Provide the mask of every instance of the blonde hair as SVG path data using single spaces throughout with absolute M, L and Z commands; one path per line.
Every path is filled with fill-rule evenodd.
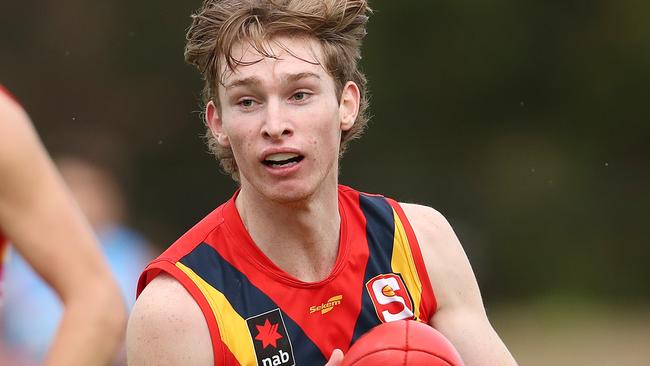
M 361 58 L 360 46 L 366 33 L 366 24 L 371 11 L 366 0 L 205 0 L 196 14 L 192 15 L 193 21 L 187 35 L 187 43 L 185 49 L 185 60 L 199 69 L 205 82 L 203 90 L 203 102 L 213 101 L 218 107 L 218 87 L 223 77 L 222 69 L 233 70 L 243 63 L 232 56 L 232 47 L 241 42 L 248 42 L 264 57 L 275 57 L 268 47 L 268 41 L 275 37 L 283 35 L 313 37 L 321 45 L 323 58 L 322 65 L 335 81 L 337 96 L 341 94 L 344 85 L 349 81 L 355 82 L 360 89 L 361 99 L 358 116 L 352 128 L 342 133 L 340 151 L 342 156 L 350 140 L 360 137 L 368 122 L 367 108 L 368 104 L 366 76 L 359 70 L 358 63 Z M 206 135 L 208 147 L 220 162 L 223 170 L 237 180 L 238 176 L 237 167 L 231 149 L 220 146 L 208 128 Z

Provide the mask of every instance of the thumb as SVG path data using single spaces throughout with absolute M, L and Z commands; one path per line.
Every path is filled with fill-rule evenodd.
M 340 366 L 342 363 L 344 357 L 343 352 L 339 349 L 335 349 L 332 353 L 329 360 L 325 366 Z

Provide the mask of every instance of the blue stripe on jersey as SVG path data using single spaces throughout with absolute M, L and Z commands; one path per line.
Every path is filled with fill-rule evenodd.
M 271 298 L 251 283 L 245 275 L 225 260 L 219 253 L 206 243 L 202 243 L 180 260 L 181 263 L 190 268 L 205 281 L 224 295 L 238 314 L 245 319 L 270 311 L 279 307 Z M 310 340 L 296 322 L 280 309 L 286 327 L 290 337 L 295 359 L 297 365 L 323 365 L 327 361 L 316 345 Z
M 395 224 L 394 221 L 393 209 L 384 197 L 360 194 L 360 207 L 366 219 L 366 234 L 368 243 L 369 255 L 365 273 L 362 300 L 362 308 L 353 333 L 352 343 L 374 326 L 379 325 L 381 322 L 377 315 L 372 301 L 366 289 L 365 285 L 369 280 L 378 275 L 392 272 L 391 261 L 393 249 Z

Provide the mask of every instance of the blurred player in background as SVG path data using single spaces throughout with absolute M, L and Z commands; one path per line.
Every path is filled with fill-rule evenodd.
M 84 214 L 88 219 L 100 242 L 101 248 L 110 268 L 118 283 L 129 308 L 134 303 L 135 285 L 141 271 L 153 257 L 153 253 L 147 241 L 138 233 L 124 224 L 126 213 L 125 201 L 116 180 L 105 168 L 84 158 L 69 155 L 56 159 L 57 167 Z M 34 365 L 41 363 L 54 336 L 62 311 L 61 305 L 52 290 L 34 271 L 18 253 L 12 252 L 6 266 L 5 304 L 2 313 L 4 318 L 3 331 L 6 345 Z M 115 362 L 123 364 L 125 360 L 123 355 Z
M 138 297 L 127 329 L 127 346 L 130 365 L 324 365 L 339 365 L 344 352 L 364 333 L 382 322 L 411 319 L 432 325 L 452 341 L 468 366 L 511 366 L 517 364 L 488 321 L 474 274 L 460 243 L 444 217 L 432 208 L 397 202 L 379 195 L 365 194 L 338 184 L 339 159 L 349 141 L 359 136 L 367 122 L 366 79 L 357 66 L 369 11 L 366 0 L 205 0 L 188 33 L 185 57 L 203 73 L 209 143 L 225 170 L 241 184 L 233 198 L 212 212 L 147 267 L 140 280 Z M 406 78 L 417 78 L 417 70 L 401 70 Z M 399 133 L 400 121 L 394 121 L 395 132 Z
M 118 288 L 101 254 L 93 233 L 46 152 L 25 112 L 4 88 L 0 88 L 0 243 L 4 253 L 9 242 L 53 289 L 63 304 L 63 316 L 44 362 L 45 365 L 75 366 L 104 365 L 110 363 L 121 342 L 126 314 L 123 301 Z M 3 361 L 3 364 L 17 364 L 12 361 Z

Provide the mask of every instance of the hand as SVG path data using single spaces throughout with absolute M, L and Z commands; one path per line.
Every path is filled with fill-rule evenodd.
M 342 363 L 344 356 L 343 357 L 343 352 L 339 349 L 335 349 L 332 353 L 330 358 L 328 362 L 327 362 L 325 366 L 340 366 Z

